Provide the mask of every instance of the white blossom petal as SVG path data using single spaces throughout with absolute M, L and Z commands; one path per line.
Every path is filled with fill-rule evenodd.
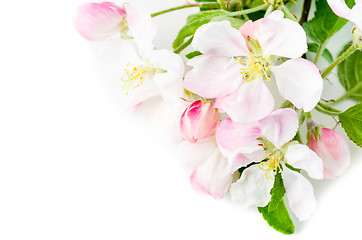
M 194 68 L 186 74 L 184 82 L 184 87 L 188 90 L 201 96 L 205 98 L 212 98 L 223 97 L 237 90 L 242 82 L 242 76 L 240 72 L 240 66 L 235 59 L 231 59 L 227 57 L 206 55 L 203 55 L 192 58 L 187 64 Z
M 223 21 L 221 22 L 213 22 L 203 25 L 196 30 L 192 43 L 192 47 L 197 50 L 198 50 L 204 54 L 220 55 L 229 57 L 240 56 L 248 56 L 249 52 L 244 38 L 240 32 L 236 29 L 232 27 L 229 21 Z
M 270 189 L 271 190 L 274 183 L 274 179 L 267 178 L 264 170 L 260 169 L 258 165 L 253 165 L 243 171 L 240 179 L 231 185 L 230 189 L 231 199 L 234 203 L 242 207 L 247 207 L 253 205 L 255 205 L 259 207 L 263 207 L 267 205 L 271 199 Z
M 156 35 L 157 29 L 157 25 L 153 21 L 149 12 L 145 8 L 136 7 L 131 4 L 126 4 L 125 7 L 127 14 L 127 20 L 128 26 L 132 36 L 138 45 L 140 50 L 141 55 L 146 55 L 148 51 L 153 50 L 154 46 L 152 42 Z
M 311 111 L 317 104 L 320 100 L 323 88 L 323 80 L 321 76 L 318 68 L 313 63 L 309 61 L 304 59 L 299 58 L 297 59 L 291 59 L 278 66 L 271 66 L 270 69 L 274 73 L 276 80 L 277 86 L 281 95 L 292 103 L 298 108 L 303 108 L 304 111 L 307 112 Z
M 317 179 L 323 179 L 323 163 L 321 159 L 319 158 L 317 154 L 305 145 L 300 144 L 296 144 L 296 145 L 289 146 L 287 152 L 285 153 L 285 157 L 287 161 L 287 163 L 291 165 L 296 168 L 300 168 L 306 171 L 310 177 Z
M 311 184 L 307 179 L 297 172 L 291 170 L 285 166 L 284 166 L 282 174 L 284 185 L 290 208 L 300 221 L 303 221 L 310 217 L 314 211 L 316 207 L 316 201 L 314 195 L 313 188 Z
M 262 135 L 264 137 L 272 143 L 273 143 L 275 147 L 279 149 L 279 148 L 292 139 L 295 135 L 297 131 L 299 126 L 298 117 L 296 111 L 288 108 L 283 109 L 279 109 L 274 111 L 265 118 L 259 121 Z
M 259 27 L 259 36 L 258 40 L 263 50 L 263 57 L 274 55 L 291 58 L 297 58 L 302 56 L 308 50 L 307 45 L 306 33 L 303 29 L 300 24 L 289 19 L 283 18 L 284 14 L 279 10 L 273 12 L 265 18 L 263 20 Z
M 234 97 L 232 98 L 217 99 L 216 106 L 221 107 L 224 111 L 228 113 L 231 118 L 235 121 L 242 122 L 250 122 L 259 120 L 263 118 L 271 112 L 274 108 L 274 99 L 266 85 L 264 83 L 262 79 L 255 79 L 254 81 L 248 82 L 243 83 L 240 87 L 236 99 Z

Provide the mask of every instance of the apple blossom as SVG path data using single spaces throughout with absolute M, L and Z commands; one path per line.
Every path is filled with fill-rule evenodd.
M 330 179 L 334 179 L 345 171 L 349 165 L 351 156 L 349 148 L 343 136 L 336 131 L 328 128 L 324 128 L 317 125 L 314 129 L 312 129 L 309 135 L 309 147 L 322 159 L 323 163 L 324 178 Z
M 216 131 L 216 128 L 220 120 L 219 112 L 214 107 L 214 102 L 206 102 L 199 100 L 193 103 L 187 107 L 182 116 L 180 120 L 180 128 L 181 132 L 185 139 L 191 142 L 197 142 L 198 140 L 210 137 L 214 135 Z
M 181 143 L 178 149 L 178 154 L 184 162 L 186 167 L 190 172 L 190 182 L 194 190 L 207 194 L 217 199 L 223 198 L 225 193 L 229 188 L 232 181 L 232 174 L 225 171 L 228 161 L 221 153 L 216 143 L 215 138 L 209 138 L 193 143 L 186 141 Z
M 283 97 L 291 102 L 298 108 L 308 111 L 312 110 L 318 102 L 322 92 L 323 82 L 318 69 L 312 62 L 299 58 L 307 49 L 306 35 L 302 27 L 297 23 L 283 17 L 283 13 L 278 10 L 265 17 L 254 22 L 250 21 L 246 22 L 239 30 L 232 28 L 228 21 L 214 22 L 206 24 L 197 29 L 192 44 L 193 48 L 200 51 L 203 55 L 195 57 L 187 63 L 194 68 L 185 75 L 184 88 L 205 98 L 216 98 L 215 106 L 228 113 L 233 120 L 241 122 L 260 120 L 274 109 L 274 101 L 273 97 L 264 83 L 264 80 L 269 81 L 274 76 L 280 93 Z M 291 58 L 280 65 L 275 65 L 277 56 Z
M 331 8 L 336 15 L 342 18 L 344 18 L 352 22 L 357 25 L 358 28 L 362 29 L 362 1 L 360 0 L 355 0 L 355 5 L 351 8 L 348 7 L 345 1 L 346 0 L 327 0 L 328 3 Z
M 310 177 L 317 179 L 323 179 L 323 166 L 322 161 L 317 154 L 304 145 L 291 141 L 298 129 L 298 117 L 296 112 L 291 109 L 279 109 L 274 111 L 264 118 L 257 122 L 246 124 L 235 122 L 230 119 L 226 119 L 220 123 L 216 133 L 217 143 L 221 151 L 229 160 L 228 169 L 231 173 L 241 167 L 244 167 L 252 163 L 256 163 L 243 171 L 241 178 L 231 185 L 230 191 L 232 200 L 239 205 L 244 206 L 257 205 L 255 206 L 263 207 L 268 204 L 271 199 L 270 191 L 274 183 L 274 176 L 279 170 L 283 179 L 284 185 L 290 208 L 301 221 L 307 219 L 314 211 L 316 204 L 312 186 L 308 180 L 299 173 L 289 168 L 291 166 L 305 170 Z
M 75 27 L 83 37 L 91 41 L 102 41 L 118 33 L 125 38 L 129 38 L 128 33 L 135 39 L 140 48 L 153 48 L 153 45 L 149 46 L 150 42 L 149 39 L 153 40 L 156 33 L 156 26 L 147 10 L 139 7 L 135 7 L 130 4 L 126 4 L 122 7 L 120 7 L 114 3 L 110 2 L 104 2 L 100 3 L 85 3 L 78 8 L 78 12 L 74 20 Z

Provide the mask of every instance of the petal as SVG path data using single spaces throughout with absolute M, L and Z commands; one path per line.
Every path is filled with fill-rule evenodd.
M 283 13 L 279 10 L 273 12 L 265 18 L 263 20 L 259 27 L 259 36 L 258 40 L 263 50 L 263 57 L 274 55 L 291 58 L 297 58 L 303 55 L 308 50 L 307 45 L 306 33 L 305 32 L 299 23 L 293 21 L 285 18 L 283 18 Z
M 261 169 L 256 165 L 254 165 L 243 171 L 240 179 L 231 185 L 230 189 L 231 199 L 234 203 L 239 205 L 243 207 L 247 207 L 253 205 L 260 207 L 266 206 L 269 202 L 271 198 L 270 191 L 272 188 L 275 180 L 267 178 L 265 174 L 266 172 Z
M 216 199 L 221 199 L 224 195 L 224 194 L 228 189 L 232 181 L 232 174 L 225 174 L 225 167 L 227 164 L 227 160 L 220 152 L 217 147 L 215 140 L 211 139 L 212 140 L 201 141 L 197 143 L 183 143 L 183 151 L 191 150 L 188 155 L 188 161 L 193 160 L 196 162 L 194 164 L 195 168 L 193 172 L 190 177 L 190 181 L 193 188 L 198 191 L 208 194 L 212 196 Z
M 240 73 L 240 67 L 236 60 L 227 57 L 210 55 L 203 55 L 192 58 L 187 64 L 194 68 L 186 74 L 184 82 L 184 87 L 188 90 L 201 96 L 205 98 L 210 98 L 223 97 L 235 91 L 239 86 L 242 82 L 242 76 Z
M 232 27 L 229 21 L 223 21 L 221 22 L 213 22 L 203 25 L 196 30 L 192 44 L 193 48 L 200 51 L 204 54 L 208 54 L 219 55 L 230 57 L 239 56 L 248 56 L 249 52 L 245 40 L 240 32 L 236 29 Z
M 347 5 L 345 1 L 346 0 L 327 0 L 328 3 L 334 13 L 338 16 L 342 18 L 349 19 L 351 10 Z
M 257 139 L 260 135 L 260 129 L 257 122 L 251 123 L 246 123 L 244 124 L 233 121 L 229 118 L 222 121 L 219 125 L 217 129 L 216 136 L 216 140 L 221 152 L 229 159 L 229 163 L 227 169 L 228 172 L 232 173 L 241 167 L 246 166 L 252 162 L 258 162 L 264 159 L 264 151 L 262 147 L 258 145 L 260 143 Z
M 313 188 L 311 184 L 307 179 L 297 172 L 293 171 L 288 168 L 284 166 L 282 174 L 284 185 L 290 208 L 300 221 L 307 220 L 305 219 L 309 218 L 314 211 L 316 207 L 316 201 L 314 195 Z
M 184 73 L 184 63 L 180 55 L 176 54 L 171 51 L 164 49 L 160 49 L 162 50 L 155 50 L 150 52 L 147 56 L 147 58 L 150 62 L 152 64 L 157 68 L 160 68 L 167 71 L 168 72 L 172 72 L 176 74 L 180 77 L 183 77 Z
M 183 87 L 182 77 L 181 77 L 177 74 L 173 72 L 169 72 L 165 73 L 161 73 L 155 74 L 153 80 L 158 90 L 159 95 L 161 95 L 165 102 L 170 105 L 176 104 L 180 99 L 183 95 L 184 90 Z
M 228 118 L 220 123 L 217 129 L 216 134 L 216 140 L 218 145 L 223 153 L 227 156 L 235 152 L 240 148 L 257 147 L 260 141 L 257 140 L 261 133 L 258 123 L 255 122 L 251 123 L 242 123 L 236 122 Z
M 346 170 L 350 163 L 351 157 L 350 150 L 343 136 L 336 131 L 326 128 L 320 128 L 318 140 L 315 140 L 312 133 L 309 142 L 309 147 L 322 159 L 323 163 L 324 178 L 333 179 L 342 174 Z
M 264 83 L 262 79 L 256 79 L 250 82 L 243 83 L 239 89 L 236 99 L 227 97 L 224 99 L 217 99 L 217 106 L 221 107 L 224 111 L 228 113 L 231 118 L 235 121 L 242 122 L 247 122 L 256 121 L 261 119 L 271 112 L 274 108 L 274 99 L 270 92 Z
M 299 126 L 298 117 L 296 111 L 288 108 L 283 109 L 279 109 L 274 111 L 265 118 L 259 121 L 262 134 L 266 139 L 273 143 L 275 147 L 279 149 L 286 143 L 291 140 L 295 135 L 297 131 Z
M 123 27 L 120 23 L 122 22 L 126 13 L 124 10 L 113 3 L 107 2 L 102 3 L 88 3 L 81 5 L 78 9 L 77 15 L 74 20 L 75 27 L 80 34 L 85 38 L 92 41 L 99 41 L 104 40 L 110 37 L 116 33 L 122 31 Z
M 146 54 L 146 53 L 154 48 L 152 42 L 156 36 L 157 28 L 156 24 L 153 22 L 149 12 L 144 9 L 139 7 L 135 7 L 131 4 L 126 4 L 125 8 L 127 13 L 127 21 L 129 29 L 140 50 L 142 56 Z
M 323 179 L 323 165 L 322 161 L 315 152 L 310 149 L 305 145 L 300 144 L 296 144 L 296 145 L 289 146 L 287 152 L 285 153 L 285 157 L 287 161 L 287 163 L 291 165 L 296 168 L 300 168 L 306 171 L 310 177 L 317 179 Z
M 152 77 L 145 79 L 143 84 L 139 87 L 130 90 L 128 95 L 129 99 L 131 99 L 129 103 L 128 104 L 128 109 L 136 107 L 143 103 L 143 102 L 160 95 L 160 93 L 157 87 L 152 80 L 153 76 Z
M 298 108 L 303 108 L 304 112 L 309 112 L 316 106 L 320 99 L 322 93 L 323 87 L 323 80 L 318 69 L 315 64 L 307 60 L 299 58 L 300 59 L 293 59 L 289 60 L 278 66 L 271 66 L 270 69 L 274 73 L 276 80 L 277 86 L 281 95 L 292 103 Z
M 351 11 L 350 20 L 356 24 L 358 28 L 362 29 L 362 1 L 355 0 L 356 4 L 353 7 Z

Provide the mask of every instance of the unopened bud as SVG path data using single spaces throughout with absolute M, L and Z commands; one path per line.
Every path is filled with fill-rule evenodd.
M 324 174 L 324 178 L 329 179 L 333 179 L 342 174 L 350 164 L 350 151 L 348 146 L 344 138 L 341 134 L 334 130 L 327 128 L 319 127 L 314 128 L 310 133 L 308 146 L 321 158 L 323 162 Z
M 182 116 L 180 122 L 180 127 L 183 137 L 187 140 L 191 142 L 197 142 L 198 140 L 213 136 L 216 132 L 216 128 L 220 120 L 219 112 L 214 107 L 214 102 L 205 102 L 198 100 L 193 103 L 187 107 Z

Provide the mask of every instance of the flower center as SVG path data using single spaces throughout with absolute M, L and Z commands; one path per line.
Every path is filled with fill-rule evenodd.
M 280 166 L 281 163 L 283 163 L 283 155 L 281 151 L 280 150 L 276 150 L 274 153 L 270 154 L 267 161 L 265 162 L 263 162 L 258 165 L 260 169 L 261 169 L 266 172 L 265 173 L 266 178 L 271 179 L 275 178 L 274 177 L 273 175 L 276 175 L 279 168 L 279 172 L 282 172 L 282 168 Z
M 237 59 L 238 63 L 242 64 L 242 66 L 240 69 L 240 73 L 243 74 L 243 78 L 245 82 L 248 82 L 253 80 L 257 78 L 262 78 L 269 82 L 270 80 L 270 73 L 269 66 L 271 63 L 271 57 L 269 56 L 265 58 L 264 58 L 260 56 L 256 56 L 251 52 L 249 52 L 249 58 L 245 58 L 243 59 L 240 57 Z
M 136 88 L 140 86 L 144 83 L 144 79 L 151 75 L 154 75 L 157 71 L 155 67 L 147 61 L 146 60 L 145 64 L 138 66 L 134 66 L 130 64 L 132 63 L 128 63 L 126 68 L 124 70 L 126 75 L 120 79 L 124 82 L 124 84 L 122 88 L 126 92 L 127 96 L 131 88 Z

